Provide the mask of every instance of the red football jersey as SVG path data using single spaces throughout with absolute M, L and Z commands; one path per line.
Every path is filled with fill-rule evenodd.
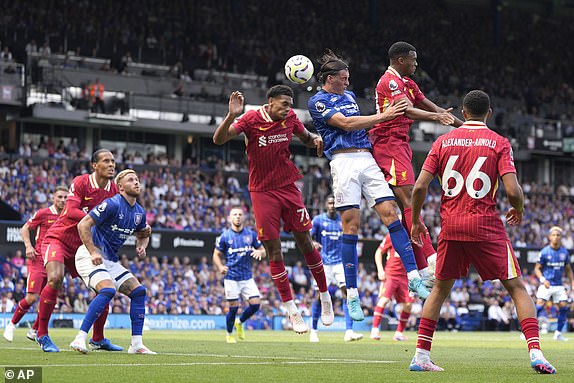
M 296 181 L 302 177 L 294 163 L 290 159 L 291 154 L 289 147 L 293 133 L 298 134 L 304 132 L 304 126 L 291 109 L 286 118 L 278 121 L 273 121 L 267 112 L 264 105 L 257 110 L 250 110 L 232 124 L 238 132 L 246 135 L 247 154 L 249 167 L 249 191 L 265 191 L 282 187 Z
M 35 241 L 35 248 L 37 253 L 41 254 L 41 245 L 44 238 L 49 228 L 55 223 L 59 216 L 59 214 L 53 204 L 52 206 L 38 210 L 27 222 L 28 228 L 32 230 L 36 230 Z
M 395 250 L 392 245 L 391 237 L 388 233 L 384 239 L 379 246 L 379 248 L 383 254 L 387 253 L 387 259 L 384 268 L 385 273 L 388 279 L 390 277 L 397 278 L 403 278 L 407 279 L 406 271 L 399 255 Z
M 65 207 L 62 213 L 58 219 L 48 231 L 45 238 L 47 240 L 54 238 L 65 244 L 74 250 L 81 246 L 82 242 L 79 236 L 77 228 L 77 224 L 81 220 L 80 216 L 84 216 L 96 206 L 105 200 L 117 194 L 116 185 L 111 179 L 102 190 L 95 181 L 95 173 L 81 175 L 75 178 L 71 184 Z
M 481 241 L 507 239 L 505 229 L 496 208 L 496 194 L 499 176 L 509 173 L 516 173 L 511 146 L 508 140 L 489 129 L 483 122 L 467 121 L 459 128 L 439 137 L 434 143 L 423 166 L 424 170 L 439 176 L 443 191 L 440 210 L 441 218 L 441 236 L 444 240 L 467 241 Z
M 401 77 L 397 71 L 389 67 L 381 77 L 376 87 L 375 98 L 377 112 L 382 114 L 393 101 L 407 98 L 414 106 L 426 98 L 417 85 L 413 80 L 407 77 Z M 402 143 L 410 141 L 408 133 L 413 121 L 403 115 L 376 125 L 368 131 L 368 133 L 372 143 L 388 144 L 393 142 Z

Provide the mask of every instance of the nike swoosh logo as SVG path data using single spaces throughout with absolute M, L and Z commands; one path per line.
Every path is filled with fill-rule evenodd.
M 48 220 L 48 223 L 52 223 L 56 221 L 54 220 Z
M 87 200 L 91 200 L 94 198 L 92 197 L 84 197 L 84 200 L 89 201 Z
M 259 126 L 259 130 L 261 131 L 265 131 L 269 130 L 272 126 L 270 126 L 266 128 L 265 128 L 261 126 Z
M 307 221 L 303 224 L 303 226 L 307 226 L 310 222 L 309 220 Z

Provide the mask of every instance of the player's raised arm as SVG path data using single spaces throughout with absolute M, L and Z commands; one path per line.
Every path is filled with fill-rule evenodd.
M 379 123 L 390 120 L 404 114 L 404 113 L 408 106 L 407 100 L 402 99 L 396 102 L 393 102 L 390 106 L 386 108 L 384 112 L 372 115 L 362 116 L 346 116 L 341 113 L 335 113 L 326 123 L 330 125 L 346 131 L 352 131 L 366 129 L 370 128 Z
M 463 123 L 463 121 L 459 119 L 455 116 L 451 114 L 452 108 L 445 109 L 438 106 L 430 100 L 425 97 L 423 100 L 416 104 L 415 108 L 423 110 L 431 113 L 435 113 L 439 115 L 439 121 L 439 122 L 444 123 L 440 121 L 442 118 L 446 122 L 450 121 L 451 116 L 455 121 L 444 125 L 451 125 L 455 127 L 460 127 Z M 406 111 L 407 117 L 410 111 Z
M 235 119 L 243 112 L 244 106 L 244 96 L 238 91 L 234 91 L 231 95 L 229 101 L 229 109 L 228 113 L 224 119 L 219 125 L 214 133 L 213 138 L 213 142 L 218 145 L 222 145 L 238 135 L 238 133 L 232 125 Z
M 324 144 L 322 138 L 318 135 L 310 132 L 305 128 L 302 133 L 296 135 L 305 146 L 312 148 L 317 148 L 317 157 L 322 157 L 324 148 Z

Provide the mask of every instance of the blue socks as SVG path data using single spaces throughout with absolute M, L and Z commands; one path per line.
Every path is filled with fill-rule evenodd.
M 312 310 L 312 329 L 317 330 L 318 326 L 318 321 L 320 317 L 321 313 L 321 305 L 319 299 L 315 299 L 314 301 L 313 299 Z
M 344 313 L 346 326 L 346 330 L 352 330 L 353 326 L 353 319 L 350 317 L 347 305 L 347 300 L 343 298 L 342 303 Z
M 561 307 L 560 306 L 557 318 L 557 331 L 563 332 L 562 331 L 563 329 L 567 319 L 567 314 L 569 310 L 569 309 L 569 306 Z
M 536 314 L 537 318 L 541 317 L 545 310 L 544 309 L 545 305 L 540 305 L 536 304 Z M 544 316 L 546 316 L 545 314 Z
M 343 233 L 342 238 L 341 252 L 346 284 L 347 289 L 352 288 L 357 288 L 357 270 L 358 260 L 357 249 L 358 235 L 344 234 Z M 413 256 L 413 264 L 414 262 L 414 254 Z M 400 221 L 398 221 L 400 225 Z
M 232 333 L 234 326 L 235 320 L 239 307 L 237 306 L 230 306 L 229 309 L 228 313 L 226 315 L 226 323 L 227 331 L 230 335 Z
M 102 288 L 98 293 L 89 305 L 88 309 L 84 318 L 81 325 L 81 330 L 88 333 L 94 322 L 98 318 L 105 308 L 116 294 L 116 290 L 113 288 Z
M 405 229 L 400 220 L 398 220 L 388 225 L 388 228 L 391 239 L 392 244 L 394 248 L 399 255 L 407 273 L 414 270 L 417 270 L 417 268 L 412 246 L 409 236 Z
M 259 310 L 260 306 L 260 304 L 250 304 L 243 312 L 240 318 L 241 323 L 242 323 L 246 322 L 249 318 Z
M 130 310 L 130 317 L 132 324 L 132 336 L 140 336 L 142 335 L 145 316 L 145 305 L 146 291 L 145 287 L 140 285 L 129 294 L 129 298 L 131 299 Z

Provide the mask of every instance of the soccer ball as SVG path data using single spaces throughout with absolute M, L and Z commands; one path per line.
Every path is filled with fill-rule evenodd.
M 298 84 L 302 84 L 310 80 L 313 74 L 314 70 L 313 64 L 310 59 L 303 55 L 295 55 L 288 59 L 286 63 L 284 68 L 287 79 L 294 83 Z

